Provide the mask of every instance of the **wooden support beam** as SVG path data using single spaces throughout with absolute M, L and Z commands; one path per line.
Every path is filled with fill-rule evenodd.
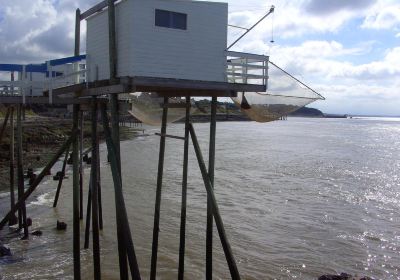
M 2 138 L 4 134 L 7 124 L 10 113 L 10 108 L 7 108 L 7 112 L 4 120 L 2 126 L 0 133 L 0 144 L 1 142 Z
M 66 148 L 65 155 L 63 163 L 61 172 L 61 176 L 59 177 L 58 184 L 54 200 L 53 204 L 53 208 L 57 207 L 57 205 L 61 188 L 63 180 L 65 176 L 65 172 L 68 159 L 69 152 L 70 146 L 69 146 Z
M 81 279 L 81 274 L 80 251 L 80 218 L 79 207 L 80 203 L 79 178 L 79 146 L 78 135 L 72 143 L 73 174 L 73 250 L 74 272 L 74 279 Z M 78 130 L 79 114 L 79 105 L 73 105 L 73 130 Z
M 126 210 L 122 188 L 121 173 L 118 164 L 118 159 L 109 126 L 109 122 L 106 110 L 106 105 L 101 103 L 101 111 L 103 126 L 108 152 L 114 185 L 115 196 L 117 228 L 118 248 L 120 259 L 120 279 L 127 279 L 128 274 L 122 274 L 121 264 L 126 265 L 126 255 L 128 255 L 129 264 L 130 266 L 131 276 L 133 280 L 140 280 L 141 278 L 138 265 L 130 230 L 129 222 Z M 123 259 L 122 264 L 121 261 L 121 254 Z M 119 247 L 121 243 L 122 247 Z
M 73 252 L 74 274 L 74 280 L 81 280 L 80 246 L 80 201 L 79 178 L 79 140 L 77 135 L 72 142 L 73 175 Z M 75 36 L 74 55 L 77 56 L 80 54 L 80 11 L 78 8 L 76 11 L 75 24 Z M 78 131 L 79 118 L 79 114 L 80 106 L 74 103 L 73 108 L 73 130 Z
M 81 14 L 80 19 L 81 20 L 83 20 L 96 13 L 101 11 L 105 8 L 108 7 L 109 2 L 106 0 L 97 4 Z M 118 1 L 116 0 L 112 1 L 114 2 Z
M 79 180 L 80 200 L 80 220 L 84 219 L 83 218 L 83 149 L 84 133 L 83 128 L 84 130 L 84 117 L 83 112 L 84 111 L 80 110 L 79 115 L 79 127 L 80 131 L 79 144 Z
M 37 187 L 45 176 L 46 176 L 54 165 L 69 146 L 75 138 L 78 131 L 74 130 L 71 135 L 70 137 L 56 153 L 53 157 L 41 172 L 36 178 L 32 184 L 24 194 L 19 198 L 17 203 L 15 205 L 6 215 L 1 221 L 0 224 L 0 231 L 12 216 L 18 209 L 20 209 L 23 204 L 29 197 Z
M 24 184 L 23 163 L 23 147 L 22 142 L 23 142 L 22 119 L 22 105 L 18 105 L 17 110 L 17 169 L 18 191 L 18 200 L 22 197 L 24 193 Z M 29 236 L 28 229 L 26 213 L 26 205 L 24 200 L 21 206 L 20 210 L 19 219 L 19 228 L 24 228 L 24 234 L 23 239 L 28 239 Z
M 9 147 L 10 153 L 10 159 L 9 164 L 10 170 L 9 175 L 10 179 L 10 202 L 11 206 L 10 209 L 13 209 L 15 205 L 15 194 L 14 190 L 15 182 L 15 171 L 14 160 L 15 162 L 14 148 L 15 144 L 14 143 L 15 139 L 14 126 L 14 106 L 10 107 L 10 149 Z M 14 225 L 19 222 L 18 221 L 18 220 L 14 213 L 13 213 L 10 219 L 9 220 L 9 226 Z
M 93 247 L 93 253 L 94 275 L 94 279 L 98 280 L 101 279 L 100 258 L 100 250 L 99 231 L 98 200 L 98 147 L 97 122 L 97 102 L 96 97 L 92 97 L 92 111 L 91 115 L 92 123 L 91 127 L 92 131 L 91 135 L 92 137 L 92 162 L 91 166 L 92 196 L 92 225 Z
M 190 112 L 190 98 L 188 95 L 186 98 L 186 109 L 185 124 L 184 151 L 183 166 L 182 187 L 181 210 L 180 233 L 179 258 L 178 276 L 178 280 L 184 280 L 184 271 L 185 249 L 186 222 L 187 191 L 188 164 L 189 139 L 189 134 Z
M 161 197 L 163 174 L 164 161 L 165 147 L 165 136 L 161 136 L 160 141 L 158 168 L 157 184 L 156 195 L 155 207 L 154 220 L 153 232 L 152 249 L 151 263 L 150 280 L 155 280 L 156 278 L 157 263 L 158 245 L 159 228 L 160 212 Z M 163 110 L 161 130 L 161 135 L 166 135 L 167 120 L 168 108 L 167 106 L 163 106 Z M 164 104 L 168 104 L 168 97 L 164 97 Z
M 90 175 L 89 182 L 88 198 L 87 202 L 86 221 L 85 231 L 84 248 L 84 249 L 88 249 L 89 247 L 90 229 L 91 216 L 91 212 L 92 206 L 91 207 L 92 199 L 92 184 L 91 177 Z
M 103 221 L 102 206 L 101 187 L 101 183 L 100 164 L 100 149 L 98 144 L 97 147 L 97 154 L 98 162 L 97 160 L 98 176 L 98 199 L 99 217 L 99 229 L 102 230 L 103 230 Z
M 240 278 L 239 272 L 228 240 L 225 231 L 222 219 L 219 210 L 218 205 L 214 193 L 212 184 L 209 176 L 207 170 L 195 132 L 192 124 L 190 124 L 189 129 L 199 166 L 210 202 L 213 215 L 219 235 L 220 239 L 224 252 L 229 268 L 232 280 L 239 280 Z
M 155 133 L 155 135 L 162 137 L 170 138 L 174 139 L 185 140 L 185 137 L 183 137 L 167 134 Z
M 212 188 L 214 185 L 214 177 L 215 155 L 215 148 L 216 126 L 217 100 L 217 97 L 212 97 L 211 108 L 210 130 L 209 153 L 209 162 L 208 173 Z M 207 218 L 206 241 L 206 280 L 212 280 L 212 266 L 213 262 L 212 258 L 213 240 L 213 216 L 211 206 L 211 200 L 209 196 L 207 196 Z

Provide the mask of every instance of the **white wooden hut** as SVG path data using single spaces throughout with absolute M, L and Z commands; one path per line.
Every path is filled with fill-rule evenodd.
M 116 33 L 118 60 L 117 76 L 153 77 L 222 82 L 226 81 L 226 57 L 228 9 L 227 3 L 174 0 L 124 0 L 116 5 Z M 89 72 L 89 81 L 109 79 L 109 71 L 108 14 L 106 10 L 87 18 L 87 60 Z

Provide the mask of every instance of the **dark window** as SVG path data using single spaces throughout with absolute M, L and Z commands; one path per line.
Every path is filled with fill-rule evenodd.
M 157 26 L 170 28 L 186 30 L 187 28 L 187 14 L 174 12 L 170 11 L 156 9 L 155 12 L 155 25 Z

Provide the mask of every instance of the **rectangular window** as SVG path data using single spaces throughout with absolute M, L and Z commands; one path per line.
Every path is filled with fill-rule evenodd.
M 155 25 L 157 26 L 176 29 L 186 30 L 187 28 L 187 14 L 174 12 L 170 11 L 156 9 L 155 12 Z

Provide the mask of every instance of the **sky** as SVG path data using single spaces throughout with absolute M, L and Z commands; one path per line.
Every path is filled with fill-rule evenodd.
M 306 83 L 324 96 L 327 100 L 314 102 L 311 106 L 328 113 L 382 115 L 400 115 L 400 0 L 228 0 L 229 6 L 229 24 L 245 27 L 249 27 L 270 10 L 271 5 L 275 5 L 275 12 L 258 26 L 231 50 L 269 55 L 272 61 Z M 83 12 L 101 0 L 0 0 L 0 63 L 40 63 L 47 60 L 73 55 L 73 44 L 75 9 L 79 7 Z M 228 44 L 238 37 L 243 31 L 239 29 L 229 28 Z M 85 27 L 82 27 L 82 52 L 85 52 Z M 270 42 L 273 37 L 274 43 Z

